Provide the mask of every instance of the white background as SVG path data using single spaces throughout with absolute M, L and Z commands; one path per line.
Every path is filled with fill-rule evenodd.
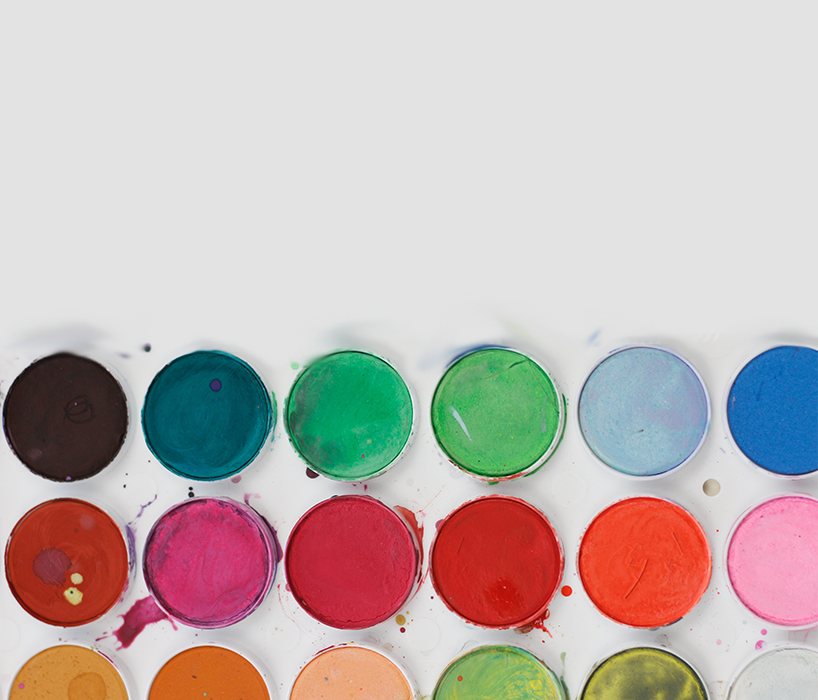
M 572 401 L 587 370 L 603 353 L 631 339 L 664 343 L 685 354 L 703 375 L 715 404 L 711 433 L 700 455 L 677 475 L 644 487 L 610 477 L 586 455 L 571 416 L 566 441 L 538 476 L 500 489 L 530 498 L 548 513 L 564 538 L 570 584 L 577 537 L 598 507 L 635 489 L 675 497 L 701 518 L 719 558 L 726 528 L 749 503 L 769 492 L 816 489 L 815 478 L 793 484 L 764 479 L 730 453 L 719 411 L 730 375 L 767 334 L 808 341 L 817 334 L 814 298 L 818 119 L 816 18 L 810 3 L 687 3 L 674 9 L 654 3 L 579 4 L 564 9 L 537 3 L 141 3 L 37 2 L 0 5 L 0 392 L 36 354 L 68 346 L 110 362 L 129 386 L 135 417 L 151 377 L 167 361 L 190 347 L 222 347 L 254 363 L 282 404 L 295 373 L 290 365 L 337 346 L 365 345 L 394 359 L 414 389 L 420 410 L 415 441 L 405 460 L 368 490 L 387 501 L 425 509 L 427 549 L 434 523 L 460 501 L 487 490 L 440 464 L 428 427 L 428 400 L 444 363 L 459 346 L 508 340 L 533 352 L 548 365 Z M 593 660 L 628 640 L 653 641 L 660 634 L 699 665 L 716 695 L 767 627 L 749 619 L 728 596 L 719 566 L 704 603 L 684 622 L 657 633 L 629 633 L 593 614 L 581 592 L 555 601 L 547 634 L 479 633 L 458 623 L 423 589 L 408 609 L 416 619 L 435 620 L 441 640 L 433 647 L 392 623 L 352 637 L 392 645 L 428 694 L 446 663 L 471 639 L 523 643 L 559 670 L 559 653 L 566 652 L 566 679 L 574 695 Z M 284 538 L 300 512 L 322 497 L 363 488 L 307 480 L 278 423 L 274 445 L 236 486 L 207 485 L 196 492 L 243 496 L 245 484 Z M 274 590 L 257 620 L 221 636 L 253 649 L 279 688 L 286 688 L 300 664 L 337 635 L 314 627 Z M 129 520 L 136 505 L 119 492 L 162 497 L 146 511 L 138 535 L 188 488 L 151 461 L 136 423 L 123 460 L 71 494 L 102 498 Z M 22 615 L 3 584 L 3 643 L 0 693 L 25 657 L 61 635 Z M 160 622 L 120 656 L 144 697 L 152 668 L 191 640 Z M 25 509 L 66 489 L 33 479 L 3 445 L 0 456 L 3 479 L 19 490 L 2 509 L 3 539 Z M 119 625 L 116 615 L 78 636 L 89 640 Z M 710 476 L 723 482 L 720 497 L 705 498 L 700 483 Z M 138 577 L 120 611 L 144 592 Z

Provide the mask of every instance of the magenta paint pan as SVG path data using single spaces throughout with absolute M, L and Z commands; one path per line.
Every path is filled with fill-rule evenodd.
M 143 571 L 150 593 L 167 614 L 185 625 L 200 628 L 221 628 L 241 621 L 259 607 L 271 585 L 276 573 L 277 549 L 274 533 L 264 519 L 250 507 L 227 498 L 192 498 L 174 506 L 164 513 L 154 525 L 147 538 L 143 561 Z
M 414 592 L 419 580 L 421 553 L 413 531 L 395 510 L 368 496 L 347 495 L 334 497 L 320 503 L 305 513 L 295 526 L 288 540 L 285 557 L 285 565 L 289 588 L 299 604 L 312 617 L 329 626 L 341 629 L 361 629 L 383 622 L 397 613 Z
M 752 614 L 769 623 L 788 628 L 807 628 L 818 624 L 818 499 L 806 494 L 788 494 L 767 499 L 746 511 L 738 520 L 730 533 L 726 554 L 726 568 L 731 588 L 737 598 Z

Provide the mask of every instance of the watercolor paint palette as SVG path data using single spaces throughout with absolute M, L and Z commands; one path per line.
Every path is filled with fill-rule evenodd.
M 714 700 L 725 697 L 732 679 L 741 678 L 731 698 L 751 697 L 742 689 L 756 668 L 787 668 L 798 661 L 767 662 L 762 655 L 786 643 L 807 659 L 818 642 L 818 577 L 802 575 L 793 605 L 778 605 L 789 577 L 818 560 L 818 455 L 809 430 L 791 416 L 818 415 L 818 382 L 812 349 L 791 339 L 738 338 L 717 344 L 689 339 L 596 337 L 591 341 L 535 333 L 516 338 L 491 323 L 474 323 L 426 345 L 390 329 L 346 329 L 346 339 L 289 338 L 273 347 L 263 332 L 247 348 L 212 342 L 189 347 L 164 346 L 161 337 L 139 347 L 54 341 L 48 346 L 0 348 L 5 440 L 0 447 L 0 470 L 7 495 L 0 513 L 0 535 L 7 550 L 0 596 L 0 698 L 24 699 L 44 659 L 87 657 L 89 673 L 109 674 L 110 657 L 133 698 L 183 697 L 182 690 L 229 692 L 213 669 L 240 677 L 248 696 L 308 697 L 325 672 L 352 663 L 359 678 L 388 677 L 393 696 L 473 697 L 502 679 L 492 669 L 518 663 L 523 683 L 547 683 L 552 697 L 607 698 L 596 680 L 637 659 L 659 660 Z M 95 545 L 117 560 L 108 567 L 80 567 L 83 548 Z M 46 503 L 90 503 L 40 525 Z M 784 561 L 774 555 L 788 536 L 809 544 Z M 781 526 L 773 537 L 754 526 L 767 508 Z M 62 463 L 49 452 L 59 439 L 72 458 Z M 79 595 L 94 612 L 86 622 L 72 601 Z M 195 688 L 179 680 L 207 667 Z M 67 620 L 52 611 L 67 604 L 77 615 Z M 93 508 L 111 516 L 102 533 Z M 36 378 L 52 362 L 51 386 Z M 88 384 L 70 378 L 75 364 Z M 80 691 L 95 693 L 90 674 Z M 758 439 L 760 414 L 768 439 Z

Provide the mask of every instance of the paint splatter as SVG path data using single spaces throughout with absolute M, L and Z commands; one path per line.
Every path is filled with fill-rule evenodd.
M 152 597 L 148 596 L 137 601 L 123 617 L 123 623 L 121 627 L 114 631 L 114 635 L 120 644 L 120 649 L 129 647 L 140 633 L 144 630 L 147 625 L 164 620 L 170 621 L 173 628 L 177 629 L 174 623 L 156 604 Z
M 78 589 L 74 587 L 70 587 L 64 591 L 63 594 L 65 598 L 70 604 L 75 605 L 79 605 L 82 601 L 83 597 L 83 593 Z
M 424 528 L 422 523 L 414 512 L 401 506 L 394 506 L 394 508 L 405 520 L 414 534 L 417 541 L 419 554 L 420 554 L 419 569 L 422 570 L 423 566 L 423 540 Z
M 242 477 L 239 475 L 232 477 L 231 480 L 232 483 L 238 483 L 240 482 Z
M 762 650 L 766 645 L 766 641 L 760 640 L 755 644 L 755 649 L 758 651 Z
M 315 479 L 319 477 L 319 474 L 308 467 L 306 469 L 306 476 L 311 479 Z
M 210 383 L 210 387 L 214 392 L 218 392 L 222 388 L 222 384 L 220 380 L 218 379 L 213 379 Z
M 564 597 L 568 597 L 572 595 L 573 591 L 571 587 L 572 586 L 566 585 L 561 588 L 561 593 Z

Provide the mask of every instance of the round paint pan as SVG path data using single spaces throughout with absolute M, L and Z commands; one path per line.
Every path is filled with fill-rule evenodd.
M 355 644 L 346 644 L 331 647 L 318 653 L 302 669 L 295 679 L 289 695 L 289 700 L 367 700 L 374 698 L 381 700 L 419 700 L 420 695 L 413 680 L 401 665 L 384 652 L 367 645 Z
M 584 532 L 578 548 L 577 569 L 584 589 L 593 604 L 601 613 L 615 622 L 637 628 L 651 629 L 672 624 L 688 613 L 698 603 L 708 586 L 712 570 L 712 558 L 707 538 L 701 525 L 687 510 L 668 500 L 653 497 L 642 496 L 619 500 L 596 515 Z
M 506 645 L 486 645 L 472 650 L 451 662 L 440 676 L 431 696 L 431 700 L 484 700 L 488 698 L 513 698 L 517 700 L 568 700 L 568 695 L 557 675 L 540 659 L 528 651 L 519 647 Z
M 136 695 L 130 692 L 122 673 L 110 658 L 96 650 L 78 644 L 68 643 L 48 648 L 36 654 L 25 663 L 12 681 L 9 700 L 50 700 L 54 698 L 66 698 L 70 700 L 128 700 Z
M 705 439 L 710 419 L 710 403 L 704 383 L 697 371 L 679 355 L 662 348 L 644 345 L 624 347 L 609 354 L 594 367 L 584 382 L 577 404 L 577 423 L 585 443 L 593 455 L 605 466 L 620 474 L 644 478 L 663 476 L 684 466 L 697 452 Z
M 666 649 L 646 646 L 625 649 L 607 657 L 596 664 L 585 680 L 577 700 L 631 700 L 635 698 L 661 698 L 665 700 L 709 700 L 709 694 L 705 683 L 697 670 L 688 662 L 678 655 Z
M 120 452 L 126 439 L 129 419 L 126 396 L 122 385 L 106 367 L 91 359 L 64 352 L 41 358 L 26 368 L 13 382 L 6 397 L 3 409 L 3 421 L 6 438 L 14 453 L 29 470 L 47 479 L 64 482 L 78 481 L 95 475 L 111 464 Z
M 130 566 L 127 542 L 120 527 L 112 517 L 100 507 L 82 500 L 64 498 L 47 501 L 29 510 L 15 525 L 7 542 L 5 554 L 6 575 L 10 589 L 21 606 L 36 619 L 54 626 L 71 627 L 87 624 L 102 617 L 119 601 L 127 585 Z
M 791 700 L 797 698 L 801 700 L 815 700 L 818 696 L 818 649 L 801 645 L 787 645 L 768 650 L 761 654 L 756 654 L 743 665 L 731 682 L 725 700 Z
M 496 629 L 519 628 L 535 624 L 547 614 L 548 606 L 562 579 L 564 560 L 561 544 L 554 528 L 542 512 L 523 500 L 507 496 L 496 495 L 482 497 L 463 504 L 446 517 L 440 525 L 432 545 L 430 556 L 431 577 L 434 588 L 446 606 L 463 619 L 480 627 Z
M 159 669 L 151 684 L 147 700 L 201 700 L 205 698 L 240 698 L 244 700 L 268 700 L 272 697 L 269 686 L 257 665 L 244 654 L 223 645 L 208 644 L 189 648 L 174 655 Z
M 818 499 L 806 494 L 788 494 L 767 499 L 745 512 L 732 527 L 726 548 L 725 565 L 731 589 L 741 604 L 756 617 L 774 625 L 791 629 L 808 628 L 818 624 Z
M 274 535 L 266 521 L 250 507 L 227 498 L 202 497 L 190 499 L 172 507 L 161 516 L 151 529 L 146 542 L 143 558 L 144 577 L 151 595 L 166 613 L 183 624 L 202 629 L 219 628 L 234 624 L 244 619 L 260 606 L 276 574 L 277 548 Z
M 475 350 L 459 357 L 448 367 L 438 384 L 433 396 L 431 408 L 431 422 L 437 443 L 448 460 L 467 473 L 479 479 L 490 482 L 508 480 L 532 474 L 551 457 L 562 439 L 565 425 L 565 401 L 556 384 L 546 369 L 528 356 L 511 349 L 500 347 L 487 347 Z
M 275 419 L 273 398 L 256 372 L 244 361 L 228 353 L 217 351 L 197 351 L 177 358 L 164 367 L 154 378 L 146 394 L 142 412 L 142 425 L 146 442 L 150 450 L 165 467 L 179 476 L 202 481 L 224 479 L 244 469 L 257 457 L 272 429 Z
M 293 384 L 284 411 L 285 427 L 294 450 L 308 466 L 319 474 L 340 481 L 362 481 L 380 475 L 396 463 L 408 447 L 414 424 L 413 400 L 408 387 L 396 369 L 384 359 L 368 352 L 348 350 L 326 355 L 304 368 Z
M 738 372 L 731 383 L 726 400 L 725 412 L 730 435 L 739 450 L 752 464 L 772 475 L 793 478 L 808 476 L 818 471 L 818 386 L 818 350 L 803 346 L 777 346 L 767 350 L 749 360 Z
M 368 496 L 348 495 L 334 497 L 319 503 L 304 514 L 295 525 L 287 542 L 285 564 L 288 585 L 297 602 L 311 616 L 323 624 L 340 629 L 363 629 L 385 621 L 397 613 L 415 591 L 419 581 L 421 552 L 413 531 L 395 510 Z

